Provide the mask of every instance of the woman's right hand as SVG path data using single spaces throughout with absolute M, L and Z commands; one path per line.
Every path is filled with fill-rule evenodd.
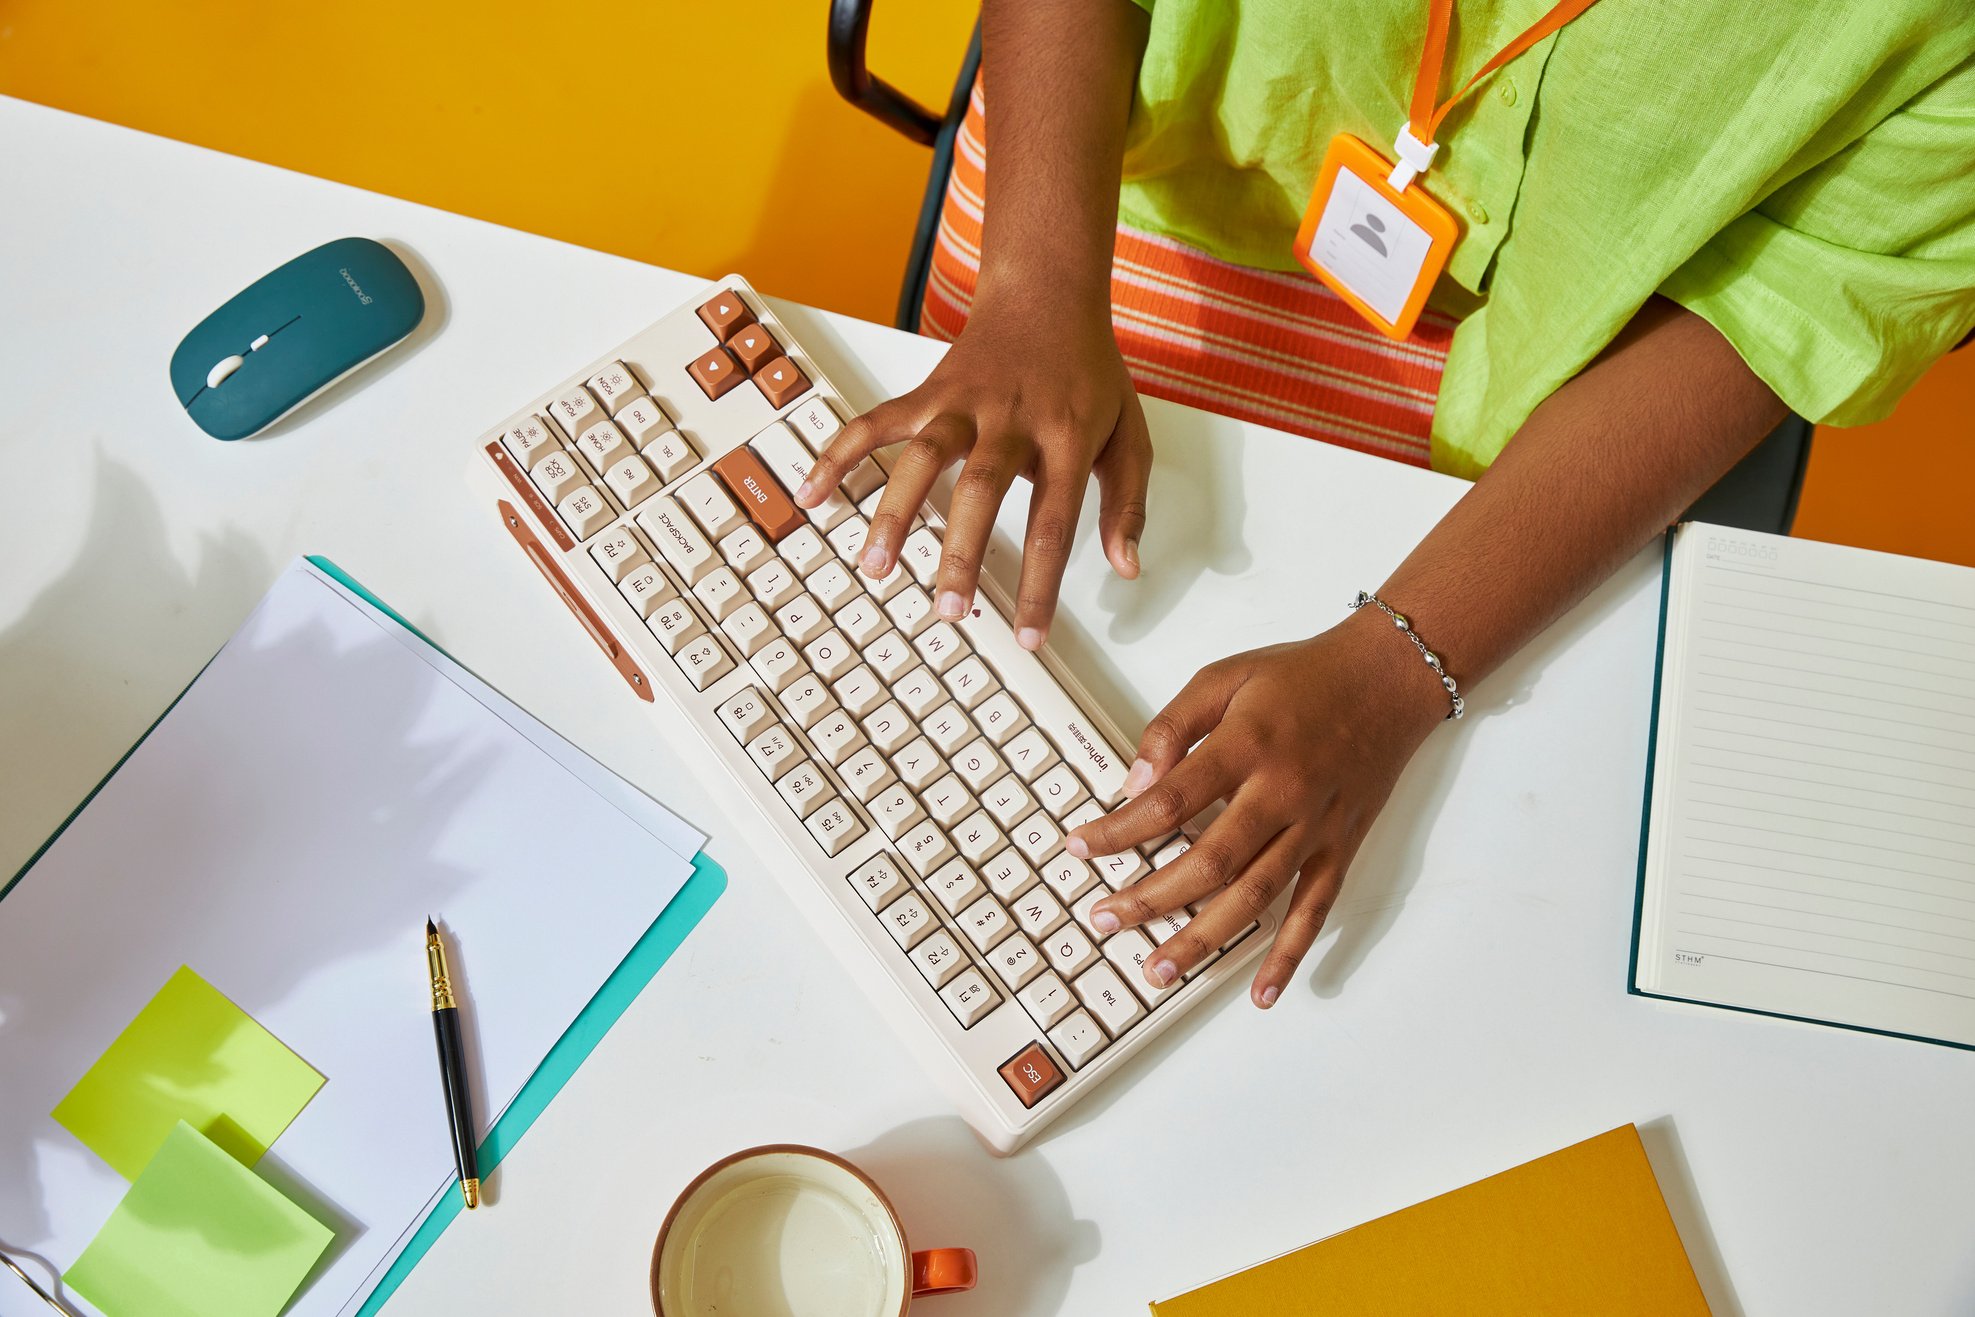
M 976 302 L 970 323 L 922 385 L 850 422 L 814 465 L 795 502 L 812 508 L 837 486 L 847 472 L 876 448 L 903 443 L 868 533 L 861 570 L 877 578 L 891 571 L 917 512 L 940 473 L 956 460 L 964 463 L 951 500 L 934 598 L 938 616 L 956 620 L 970 610 L 998 507 L 1018 474 L 1033 482 L 1014 626 L 1018 642 L 1032 651 L 1044 643 L 1089 478 L 1094 472 L 1101 489 L 1099 528 L 1106 557 L 1121 578 L 1136 578 L 1152 454 L 1144 414 L 1111 330 L 1108 305 L 1068 309 L 1041 296 Z

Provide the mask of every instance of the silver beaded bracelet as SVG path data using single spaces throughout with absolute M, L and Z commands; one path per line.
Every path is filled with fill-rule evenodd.
M 1409 619 L 1374 594 L 1360 591 L 1349 606 L 1354 611 L 1368 604 L 1374 605 L 1391 619 L 1396 627 L 1407 636 L 1426 662 L 1439 677 L 1451 700 L 1449 719 L 1461 719 L 1464 715 L 1464 699 L 1458 690 L 1456 680 L 1444 671 L 1441 660 L 1412 629 Z

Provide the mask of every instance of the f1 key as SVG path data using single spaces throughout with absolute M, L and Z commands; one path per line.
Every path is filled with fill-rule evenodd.
M 778 541 L 808 522 L 750 447 L 743 446 L 735 449 L 713 464 L 713 468 L 752 518 L 771 541 Z

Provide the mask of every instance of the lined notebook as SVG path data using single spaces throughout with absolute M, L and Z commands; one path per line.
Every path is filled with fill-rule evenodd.
M 1975 569 L 1689 522 L 1669 535 L 1633 962 L 1633 992 L 1975 1048 Z

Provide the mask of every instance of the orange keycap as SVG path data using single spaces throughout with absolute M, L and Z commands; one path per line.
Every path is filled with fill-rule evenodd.
M 746 377 L 724 349 L 716 347 L 687 367 L 688 372 L 709 399 L 718 399 Z
M 810 383 L 800 370 L 785 356 L 776 356 L 756 370 L 753 376 L 754 382 L 773 407 L 779 408 L 792 401 L 809 388 Z
M 733 450 L 714 464 L 713 468 L 751 517 L 771 541 L 777 541 L 806 523 L 806 519 L 750 448 L 743 446 Z
M 724 289 L 698 309 L 698 315 L 719 341 L 725 342 L 740 328 L 753 322 L 754 316 L 743 301 L 729 289 Z
M 1032 1107 L 1062 1082 L 1064 1076 L 1039 1043 L 1032 1043 L 999 1068 L 999 1072 L 1026 1109 Z
M 743 368 L 752 373 L 782 351 L 772 335 L 759 324 L 747 326 L 734 335 L 726 344 L 727 349 L 739 360 Z

